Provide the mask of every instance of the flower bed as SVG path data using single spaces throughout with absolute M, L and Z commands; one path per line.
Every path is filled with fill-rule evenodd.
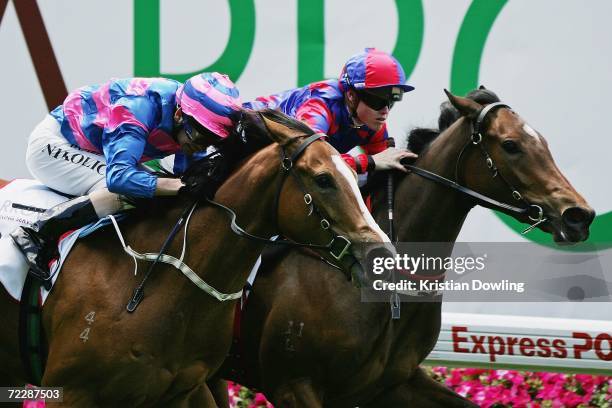
M 545 408 L 578 407 L 610 407 L 612 402 L 612 376 L 597 376 L 581 374 L 570 375 L 566 374 L 542 372 L 528 372 L 509 370 L 494 370 L 467 368 L 459 369 L 449 369 L 445 367 L 428 368 L 429 373 L 436 379 L 484 408 L 513 407 Z
M 426 371 L 435 379 L 451 388 L 463 396 L 468 398 L 484 408 L 592 408 L 612 408 L 612 376 L 574 375 L 543 372 L 529 372 L 509 370 L 494 370 L 467 368 L 425 367 Z M 228 382 L 229 401 L 232 408 L 273 408 L 272 404 L 267 401 L 263 394 L 254 392 L 237 384 Z M 32 402 L 23 403 L 23 408 L 44 408 L 44 402 Z
M 433 378 L 485 408 L 501 408 L 505 407 L 522 408 L 585 408 L 589 407 L 605 408 L 612 407 L 612 377 L 577 374 L 573 375 L 543 372 L 529 372 L 509 370 L 492 370 L 468 368 L 424 367 Z M 257 394 L 237 384 L 229 383 L 230 404 L 234 408 L 271 408 L 272 406 L 262 394 Z

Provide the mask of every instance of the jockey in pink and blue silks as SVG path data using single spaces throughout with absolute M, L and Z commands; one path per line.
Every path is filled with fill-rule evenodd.
M 367 48 L 364 52 L 354 55 L 345 63 L 339 79 L 327 80 L 313 83 L 306 86 L 265 97 L 260 97 L 243 105 L 248 108 L 259 109 L 266 107 L 277 109 L 308 124 L 313 130 L 327 134 L 329 142 L 340 152 L 347 163 L 358 173 L 365 173 L 369 171 L 394 169 L 406 171 L 400 160 L 406 157 L 417 157 L 411 152 L 404 150 L 388 147 L 388 135 L 386 123 L 390 110 L 396 102 L 401 100 L 404 92 L 412 91 L 414 87 L 407 85 L 404 71 L 400 63 L 388 53 L 372 48 Z M 361 146 L 365 152 L 354 157 L 346 152 L 357 146 Z
M 238 90 L 227 76 L 216 73 L 202 73 L 191 78 L 183 85 L 176 81 L 160 78 L 136 78 L 112 80 L 104 84 L 84 87 L 71 92 L 62 105 L 53 110 L 33 131 L 28 141 L 26 163 L 32 175 L 46 186 L 62 193 L 78 197 L 58 205 L 45 212 L 33 228 L 21 227 L 11 233 L 11 237 L 25 256 L 34 274 L 45 281 L 49 279 L 48 263 L 56 253 L 56 243 L 60 234 L 106 216 L 132 207 L 130 198 L 149 198 L 155 196 L 176 195 L 183 185 L 179 178 L 159 178 L 143 169 L 140 164 L 151 159 L 162 158 L 182 151 L 187 157 L 206 148 L 212 144 L 221 143 L 232 135 L 241 110 L 241 103 Z

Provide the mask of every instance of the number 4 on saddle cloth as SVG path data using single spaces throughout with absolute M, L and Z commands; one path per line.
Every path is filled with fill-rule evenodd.
M 42 184 L 34 180 L 24 179 L 16 179 L 0 189 L 0 282 L 8 293 L 16 300 L 20 301 L 29 267 L 27 261 L 9 235 L 12 231 L 21 226 L 31 227 L 41 215 L 43 211 L 69 199 L 65 196 L 55 193 Z M 73 231 L 69 231 L 60 237 L 58 248 L 60 257 L 50 262 L 51 284 L 55 282 L 64 260 L 79 237 L 82 237 L 109 223 L 107 218 L 94 224 Z M 43 303 L 46 299 L 51 288 L 41 287 L 40 297 Z

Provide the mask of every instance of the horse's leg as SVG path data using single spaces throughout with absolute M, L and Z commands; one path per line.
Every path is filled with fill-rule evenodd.
M 374 399 L 365 404 L 359 405 L 364 408 L 391 407 L 412 407 L 437 408 L 470 407 L 479 407 L 477 405 L 436 381 L 430 377 L 419 367 L 411 378 L 406 381 L 384 391 Z
M 218 407 L 223 408 L 229 408 L 230 406 L 229 401 L 228 386 L 226 381 L 215 377 L 207 381 L 208 386 L 215 400 Z
M 323 394 L 321 390 L 317 390 L 310 379 L 311 378 L 302 378 L 289 381 L 276 388 L 272 403 L 277 408 L 318 408 L 323 406 Z

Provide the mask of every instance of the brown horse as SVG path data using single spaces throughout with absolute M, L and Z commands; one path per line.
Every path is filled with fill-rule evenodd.
M 360 292 L 330 267 L 309 254 L 293 250 L 263 265 L 247 303 L 240 330 L 241 341 L 235 349 L 242 359 L 228 358 L 221 371 L 226 378 L 260 390 L 278 407 L 371 407 L 375 408 L 472 406 L 473 404 L 427 376 L 419 365 L 434 347 L 440 331 L 441 302 L 412 302 L 402 304 L 401 319 L 391 320 L 389 303 L 364 303 L 360 301 Z M 520 116 L 504 105 L 492 105 L 500 100 L 490 91 L 480 89 L 471 94 L 472 99 L 449 95 L 450 102 L 442 105 L 441 130 L 419 129 L 413 131 L 409 145 L 419 156 L 416 165 L 446 178 L 460 181 L 463 185 L 504 203 L 527 203 L 531 209 L 542 209 L 547 220 L 537 227 L 554 234 L 556 239 L 575 242 L 587 239 L 594 212 L 557 168 L 543 137 L 531 129 Z M 473 198 L 415 174 L 396 178 L 394 209 L 398 241 L 429 242 L 454 242 L 468 213 L 478 203 Z M 387 225 L 387 190 L 380 185 L 373 192 L 373 212 L 380 225 Z M 510 212 L 522 221 L 534 223 L 538 214 Z M 223 406 L 228 393 L 217 383 L 219 405 Z M 482 150 L 472 130 L 477 124 L 480 129 Z M 518 200 L 512 190 L 520 192 L 522 199 Z
M 113 228 L 98 231 L 79 242 L 68 258 L 43 311 L 43 324 L 48 342 L 48 358 L 41 385 L 64 387 L 63 403 L 69 406 L 147 406 L 214 407 L 215 403 L 205 382 L 222 364 L 231 343 L 232 320 L 235 301 L 219 301 L 203 291 L 171 267 L 160 265 L 148 283 L 144 299 L 134 314 L 126 312 L 126 304 L 141 277 L 134 277 L 132 260 L 123 250 Z M 247 131 L 264 134 L 277 143 L 259 150 L 234 171 L 216 193 L 215 200 L 235 210 L 238 222 L 250 233 L 267 237 L 281 233 L 296 241 L 328 244 L 335 233 L 355 242 L 360 241 L 382 242 L 388 239 L 368 213 L 358 193 L 356 178 L 334 149 L 305 125 L 279 113 L 265 111 L 260 114 L 250 112 L 244 119 Z M 220 292 L 231 293 L 240 291 L 264 244 L 235 235 L 230 229 L 229 216 L 219 208 L 200 204 L 192 215 L 188 225 L 185 263 L 203 280 Z M 192 202 L 186 198 L 155 200 L 121 225 L 126 242 L 139 252 L 156 251 L 185 207 Z M 18 308 L 5 293 L 0 298 L 1 352 L 0 385 L 20 385 L 25 382 L 24 371 L 20 364 L 17 339 Z M 181 232 L 165 252 L 179 257 L 183 239 Z M 328 250 L 318 249 L 322 256 L 334 259 Z M 305 148 L 303 139 L 307 138 L 311 144 Z M 280 151 L 288 156 L 281 161 Z

